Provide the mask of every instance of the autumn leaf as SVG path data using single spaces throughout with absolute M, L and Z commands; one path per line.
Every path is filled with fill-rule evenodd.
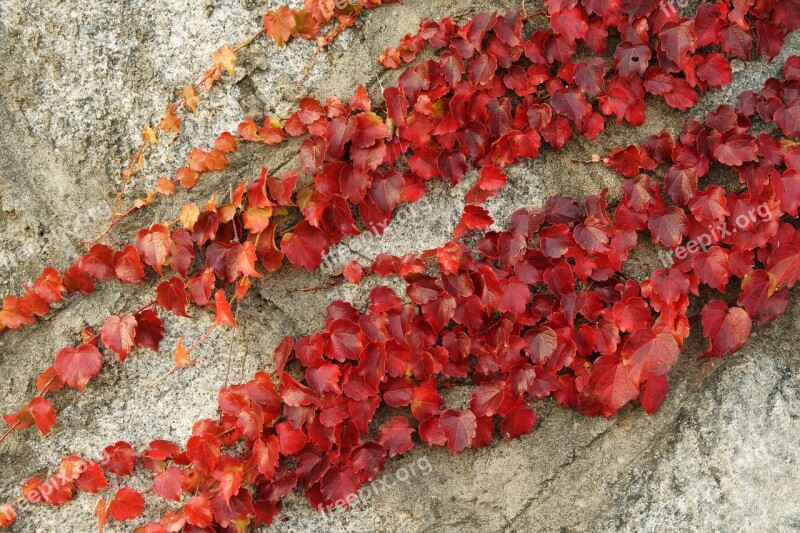
M 182 91 L 182 97 L 184 102 L 186 106 L 194 112 L 197 110 L 197 105 L 199 101 L 199 96 L 195 88 L 191 85 L 185 85 Z
M 217 71 L 226 70 L 231 76 L 235 76 L 235 71 L 234 69 L 236 61 L 236 55 L 227 43 L 219 48 L 219 49 L 212 53 L 212 61 Z
M 162 118 L 159 123 L 159 129 L 165 132 L 172 133 L 179 133 L 180 129 L 181 119 L 176 114 L 176 106 L 173 104 L 169 104 L 166 114 Z
M 280 46 L 284 46 L 295 30 L 296 24 L 295 12 L 286 6 L 281 6 L 276 10 L 270 11 L 264 16 L 263 25 L 268 35 L 273 38 L 276 43 Z
M 54 366 L 58 375 L 65 383 L 71 387 L 77 388 L 82 391 L 84 386 L 92 379 L 98 375 L 102 366 L 102 355 L 96 347 L 90 344 L 83 344 L 76 348 L 70 347 L 64 348 L 57 353 L 55 359 Z
M 712 300 L 702 309 L 702 321 L 704 335 L 711 341 L 703 357 L 720 357 L 737 351 L 743 347 L 751 332 L 752 322 L 745 309 L 738 307 L 729 308 L 726 302 L 719 300 Z
M 120 521 L 131 520 L 137 518 L 142 514 L 145 504 L 144 500 L 140 493 L 128 487 L 125 487 L 118 490 L 112 500 L 109 504 L 108 509 L 111 515 L 115 520 Z

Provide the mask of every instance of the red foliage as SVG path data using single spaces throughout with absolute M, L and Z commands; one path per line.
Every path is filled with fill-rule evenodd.
M 307 135 L 299 151 L 299 167 L 313 182 L 297 191 L 298 172 L 239 185 L 229 202 L 181 213 L 185 229 L 170 232 L 160 224 L 139 232 L 135 245 L 116 250 L 96 244 L 61 277 L 49 268 L 25 295 L 5 298 L 0 322 L 16 329 L 45 314 L 63 292 L 92 292 L 95 279 L 139 283 L 168 267 L 176 273 L 158 286 L 156 305 L 184 317 L 189 303 L 215 308 L 215 325 L 237 327 L 229 302 L 242 299 L 259 269 L 276 270 L 283 261 L 314 271 L 331 246 L 366 229 L 382 234 L 399 202 L 419 200 L 429 179 L 458 183 L 475 167 L 481 175 L 470 191 L 453 241 L 419 256 L 380 255 L 367 270 L 380 276 L 400 275 L 406 283 L 407 304 L 389 287 L 374 288 L 364 313 L 344 301 L 330 304 L 324 330 L 278 346 L 274 376 L 260 373 L 249 382 L 219 392 L 220 420 L 199 420 L 184 448 L 155 440 L 140 458 L 154 475 L 153 492 L 175 502 L 185 493 L 195 494 L 178 513 L 167 513 L 161 522 L 240 529 L 252 522 L 270 524 L 286 494 L 299 486 L 313 507 L 347 505 L 362 484 L 378 475 L 387 460 L 420 444 L 448 446 L 452 453 L 489 444 L 497 427 L 506 440 L 532 432 L 537 418 L 527 402 L 549 396 L 588 415 L 610 416 L 634 400 L 653 414 L 666 398 L 667 377 L 689 332 L 689 297 L 703 286 L 720 292 L 741 285 L 737 306 L 715 299 L 702 308 L 702 327 L 710 342 L 706 357 L 723 356 L 742 348 L 754 322 L 765 323 L 785 311 L 788 290 L 800 278 L 800 237 L 791 222 L 800 203 L 800 150 L 794 142 L 753 136 L 752 121 L 776 124 L 786 135 L 798 135 L 800 59 L 789 59 L 783 78 L 770 80 L 761 92 L 743 95 L 738 110 L 724 105 L 701 122 L 688 120 L 678 139 L 667 133 L 649 138 L 643 145 L 614 150 L 602 162 L 626 177 L 622 197 L 609 208 L 605 191 L 579 202 L 559 195 L 548 200 L 543 209 L 518 210 L 505 231 L 474 232 L 474 250 L 458 238 L 495 223 L 482 204 L 507 183 L 503 168 L 520 159 L 537 157 L 543 142 L 558 151 L 575 132 L 593 139 L 611 116 L 638 126 L 644 119 L 646 93 L 662 96 L 668 105 L 687 110 L 705 90 L 730 82 L 729 61 L 710 47 L 749 59 L 753 49 L 772 58 L 797 18 L 784 5 L 744 6 L 722 2 L 702 6 L 693 18 L 681 18 L 673 7 L 655 2 L 545 2 L 552 27 L 523 40 L 520 15 L 478 14 L 462 28 L 448 19 L 422 22 L 419 33 L 380 56 L 388 67 L 412 61 L 426 43 L 441 52 L 438 59 L 409 67 L 384 94 L 385 107 L 373 107 L 363 87 L 349 101 L 304 99 L 288 122 L 246 120 L 213 151 L 192 151 L 183 176 L 191 183 L 199 172 L 223 169 L 239 141 L 275 144 L 289 137 Z M 152 307 L 106 320 L 99 337 L 122 361 L 136 345 L 157 350 L 164 328 Z M 40 389 L 43 394 L 65 384 L 82 390 L 103 366 L 95 335 L 87 333 L 81 345 L 60 350 Z M 649 235 L 654 243 L 675 250 L 676 262 L 639 283 L 620 272 L 640 236 Z M 314 31 L 323 2 L 307 1 L 305 17 L 284 7 L 264 18 L 265 31 L 278 42 Z M 92 493 L 108 485 L 100 467 L 76 458 L 86 470 L 48 494 L 44 501 L 57 506 L 71 499 L 77 487 Z M 134 519 L 141 514 L 145 503 L 139 492 L 124 487 L 95 510 L 100 521 Z M 45 434 L 55 418 L 48 400 L 39 397 L 5 421 L 17 429 L 34 424 Z M 132 474 L 137 458 L 131 444 L 120 442 L 105 449 L 102 468 L 121 476 Z M 747 188 L 731 194 L 715 184 L 698 191 L 698 179 L 720 166 L 733 168 Z M 445 406 L 438 389 L 453 378 L 469 378 L 474 387 L 468 407 Z M 573 64 L 579 44 L 601 55 L 609 33 L 619 37 L 612 65 L 600 57 Z M 300 221 L 276 242 L 276 228 L 291 208 Z M 401 412 L 374 429 L 373 417 L 383 403 Z M 346 279 L 358 284 L 367 271 L 353 262 L 344 269 Z M 33 502 L 44 481 L 32 477 L 22 491 Z M 188 277 L 194 256 L 203 251 L 205 268 Z M 233 70 L 232 58 L 220 53 L 216 67 Z M 236 284 L 232 300 L 216 284 Z M 180 339 L 178 366 L 189 359 Z

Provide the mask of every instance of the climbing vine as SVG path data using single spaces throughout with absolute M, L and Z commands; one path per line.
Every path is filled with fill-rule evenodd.
M 185 205 L 174 222 L 140 229 L 133 243 L 118 249 L 97 242 L 63 274 L 48 267 L 23 296 L 6 297 L 0 319 L 6 328 L 23 328 L 67 293 L 91 293 L 99 280 L 136 284 L 162 278 L 151 303 L 82 330 L 79 342 L 61 349 L 36 381 L 38 395 L 16 413 L 4 416 L 10 432 L 35 425 L 46 435 L 57 417 L 47 397 L 65 387 L 84 389 L 103 369 L 105 351 L 124 361 L 137 348 L 159 350 L 164 331 L 159 311 L 187 317 L 190 305 L 214 309 L 213 327 L 194 342 L 178 340 L 172 372 L 195 362 L 189 357 L 216 327 L 238 327 L 231 307 L 247 295 L 253 280 L 288 264 L 315 271 L 332 245 L 363 231 L 383 232 L 399 204 L 421 200 L 431 179 L 459 184 L 470 167 L 480 171 L 452 240 L 440 248 L 400 257 L 381 254 L 372 265 L 348 264 L 341 276 L 358 284 L 364 275 L 400 276 L 406 284 L 406 300 L 384 285 L 371 290 L 369 311 L 361 313 L 346 301 L 330 304 L 324 330 L 298 339 L 286 338 L 275 351 L 275 371 L 219 391 L 220 418 L 197 421 L 185 446 L 156 439 L 140 454 L 124 441 L 107 447 L 98 463 L 71 455 L 51 479 L 30 478 L 21 489 L 26 500 L 62 506 L 80 491 L 94 493 L 107 489 L 107 475 L 130 476 L 139 460 L 153 475 L 152 492 L 181 506 L 142 531 L 175 531 L 271 524 L 285 495 L 299 487 L 315 509 L 346 506 L 362 484 L 378 476 L 387 460 L 420 444 L 447 446 L 453 453 L 490 444 L 496 431 L 509 440 L 531 432 L 537 419 L 529 401 L 546 396 L 589 415 L 611 416 L 629 402 L 638 401 L 649 414 L 658 410 L 667 392 L 667 377 L 690 331 L 690 296 L 717 291 L 700 312 L 709 357 L 720 357 L 742 348 L 752 328 L 780 316 L 798 276 L 797 208 L 800 203 L 800 157 L 800 58 L 791 57 L 778 78 L 707 115 L 704 122 L 689 119 L 678 136 L 666 132 L 595 159 L 623 177 L 622 197 L 610 200 L 606 191 L 579 201 L 557 194 L 540 209 L 519 209 L 503 231 L 485 231 L 495 222 L 482 204 L 506 185 L 505 167 L 549 149 L 560 150 L 574 134 L 594 139 L 610 121 L 643 124 L 649 94 L 684 112 L 704 93 L 731 83 L 730 57 L 777 56 L 787 32 L 796 29 L 800 8 L 795 2 L 718 2 L 701 5 L 692 17 L 682 17 L 673 4 L 656 1 L 549 0 L 544 14 L 478 14 L 462 27 L 449 19 L 422 22 L 418 31 L 378 58 L 389 69 L 411 63 L 375 105 L 362 87 L 349 100 L 303 98 L 288 120 L 245 118 L 235 132 L 222 132 L 212 150 L 194 149 L 175 180 L 190 189 L 203 172 L 226 170 L 228 155 L 245 142 L 276 144 L 301 136 L 297 167 L 277 178 L 265 169 L 257 180 L 239 183 L 227 200 Z M 624 274 L 624 262 L 641 240 L 674 251 L 674 262 L 641 281 Z M 136 519 L 145 508 L 141 493 L 127 487 L 98 502 L 98 521 Z M 315 14 L 307 9 L 290 15 L 286 7 L 265 16 L 265 32 L 276 40 L 317 35 L 303 25 Z M 446 406 L 439 392 L 452 379 L 475 385 L 468 408 Z M 716 167 L 733 169 L 743 186 L 735 191 L 701 181 Z M 375 428 L 372 417 L 382 405 L 408 410 Z M 523 37 L 526 19 L 546 15 L 550 26 Z M 0 526 L 14 522 L 13 506 L 0 507 Z M 235 61 L 214 59 L 216 80 Z M 436 52 L 435 59 L 414 63 L 426 45 Z M 337 28 L 352 25 L 351 11 L 340 13 Z M 160 182 L 161 194 L 169 194 L 174 182 Z

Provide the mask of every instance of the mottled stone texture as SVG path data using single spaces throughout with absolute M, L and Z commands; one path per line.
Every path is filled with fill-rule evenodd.
M 282 531 L 481 531 L 742 530 L 787 531 L 800 529 L 800 305 L 794 298 L 784 318 L 758 330 L 742 352 L 714 364 L 702 381 L 700 322 L 692 321 L 693 334 L 671 378 L 671 390 L 662 411 L 651 417 L 631 406 L 610 420 L 589 419 L 546 400 L 536 404 L 540 422 L 535 432 L 519 440 L 451 457 L 443 450 L 418 446 L 407 456 L 391 462 L 384 477 L 391 486 L 349 512 L 323 519 L 297 494 L 286 499 L 285 518 L 273 527 Z M 198 78 L 214 48 L 254 33 L 264 12 L 278 3 L 249 0 L 0 0 L 0 207 L 0 294 L 16 291 L 48 264 L 64 268 L 80 249 L 77 241 L 100 230 L 119 186 L 119 171 L 147 122 L 156 118 L 184 83 Z M 272 365 L 271 353 L 281 336 L 307 333 L 323 325 L 325 304 L 340 297 L 363 306 L 374 279 L 359 288 L 349 286 L 314 292 L 294 292 L 328 278 L 288 268 L 261 281 L 241 310 L 239 331 L 214 335 L 199 351 L 199 362 L 148 391 L 144 385 L 171 366 L 170 348 L 179 336 L 198 338 L 211 319 L 200 310 L 194 320 L 169 318 L 162 354 L 135 352 L 124 365 L 112 361 L 83 396 L 74 391 L 54 395 L 60 423 L 45 439 L 32 429 L 13 434 L 0 448 L 0 497 L 15 498 L 25 478 L 50 472 L 63 454 L 78 453 L 97 459 L 101 448 L 121 438 L 141 448 L 156 437 L 184 442 L 195 419 L 215 416 L 216 392 L 224 382 L 231 350 L 230 377 L 235 381 Z M 281 49 L 262 40 L 242 55 L 236 76 L 204 98 L 197 113 L 185 120 L 185 134 L 171 147 L 156 150 L 131 190 L 141 193 L 160 176 L 174 171 L 193 146 L 207 146 L 219 131 L 234 128 L 243 114 L 281 114 L 295 104 L 300 92 L 323 98 L 329 95 L 348 96 L 360 83 L 368 86 L 375 101 L 397 74 L 383 72 L 374 60 L 381 50 L 415 28 L 420 18 L 449 15 L 462 20 L 478 10 L 519 8 L 515 1 L 409 0 L 371 11 L 317 59 L 301 91 L 294 87 L 314 47 L 302 41 Z M 488 205 L 500 225 L 516 207 L 541 205 L 546 197 L 557 192 L 582 197 L 606 187 L 618 192 L 619 178 L 601 168 L 573 163 L 667 128 L 675 131 L 688 116 L 699 116 L 747 88 L 758 88 L 799 45 L 798 35 L 788 37 L 785 54 L 771 63 L 739 64 L 732 88 L 710 94 L 687 116 L 653 101 L 646 124 L 642 128 L 611 127 L 594 142 L 572 141 L 560 154 L 547 151 L 535 161 L 510 169 L 512 186 Z M 33 394 L 35 374 L 49 365 L 56 349 L 75 341 L 82 326 L 150 300 L 155 282 L 136 288 L 111 283 L 89 297 L 73 298 L 36 326 L 0 336 L 0 412 L 13 411 Z M 351 259 L 430 248 L 446 241 L 460 213 L 462 196 L 476 176 L 454 190 L 434 184 L 428 204 L 404 209 L 383 240 L 365 235 L 339 245 L 327 272 Z M 111 236 L 118 244 L 129 240 L 135 227 L 175 218 L 179 206 L 189 199 L 198 202 L 267 166 L 274 170 L 294 164 L 291 145 L 278 149 L 248 147 L 234 157 L 229 171 L 206 177 L 199 187 L 132 218 Z M 96 497 L 84 496 L 60 509 L 22 506 L 16 531 L 92 531 Z M 643 276 L 657 266 L 654 252 L 642 249 L 627 267 L 633 276 Z M 397 470 L 428 462 L 432 468 L 400 483 Z M 151 496 L 150 519 L 165 509 Z M 132 480 L 137 489 L 147 486 L 143 477 Z M 469 393 L 455 390 L 454 402 Z M 109 532 L 129 529 L 112 524 Z

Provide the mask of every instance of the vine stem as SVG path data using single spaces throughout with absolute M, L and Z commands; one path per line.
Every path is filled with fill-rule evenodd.
M 214 323 L 186 352 L 187 357 L 205 341 L 213 332 L 217 328 L 218 324 Z M 168 372 L 155 380 L 148 383 L 147 388 L 150 389 L 154 387 L 172 374 L 180 368 L 177 363 L 176 363 Z
M 231 329 L 231 334 L 228 348 L 226 370 L 225 374 L 224 387 L 228 386 L 232 357 L 232 351 L 236 333 L 237 329 Z M 241 300 L 237 300 L 235 313 L 234 314 L 234 320 L 238 323 Z
M 303 73 L 296 83 L 296 89 L 299 89 L 302 83 L 309 74 L 313 64 L 320 51 L 331 44 L 334 39 L 346 28 L 340 21 L 339 24 L 335 27 L 324 37 L 318 39 L 315 49 L 306 65 Z
M 0 436 L 0 443 L 1 443 L 16 429 L 19 424 L 19 420 L 10 427 L 4 432 L 2 436 Z
M 143 140 L 140 144 L 138 149 L 127 167 L 123 172 L 123 181 L 120 190 L 117 195 L 114 212 L 105 229 L 96 236 L 81 242 L 82 245 L 89 245 L 95 243 L 110 232 L 119 222 L 127 217 L 134 211 L 144 206 L 134 206 L 123 212 L 121 212 L 123 202 L 127 188 L 136 167 L 142 159 L 148 141 Z M 234 54 L 243 49 L 251 45 L 255 39 L 264 33 L 266 29 L 262 28 L 242 42 L 231 48 Z M 204 74 L 198 82 L 193 85 L 194 90 L 199 89 L 211 76 L 210 71 Z M 173 104 L 176 112 L 185 106 L 185 101 L 182 96 Z

